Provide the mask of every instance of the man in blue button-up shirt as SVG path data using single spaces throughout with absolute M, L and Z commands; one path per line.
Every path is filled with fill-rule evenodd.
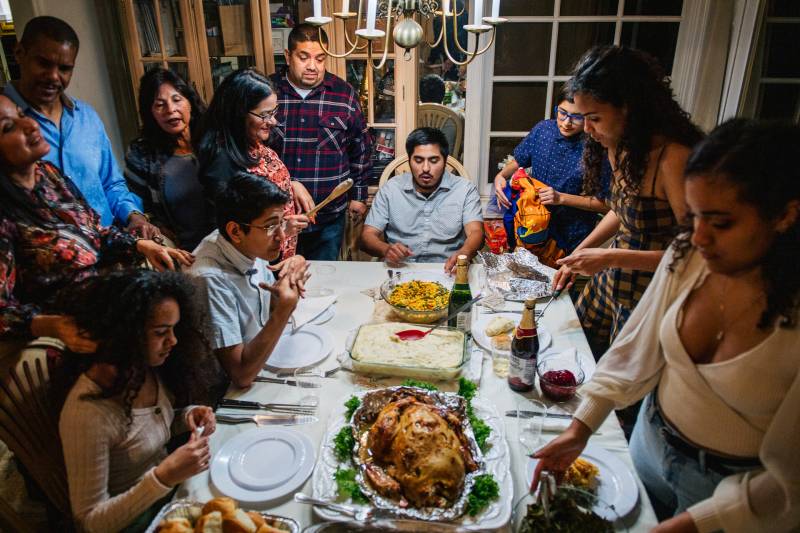
M 85 102 L 69 97 L 64 93 L 70 82 L 79 46 L 78 36 L 67 23 L 54 17 L 43 16 L 32 19 L 26 25 L 15 55 L 20 67 L 21 79 L 7 84 L 3 93 L 16 103 L 24 113 L 37 121 L 52 150 L 44 157 L 59 167 L 76 185 L 85 197 L 90 206 L 100 214 L 102 225 L 109 225 L 115 221 L 146 238 L 156 237 L 159 233 L 157 228 L 149 223 L 141 211 L 141 200 L 129 191 L 112 153 L 111 146 L 103 124 L 95 110 Z

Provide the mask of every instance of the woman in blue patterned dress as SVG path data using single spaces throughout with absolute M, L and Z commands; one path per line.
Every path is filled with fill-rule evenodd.
M 610 178 L 610 167 L 606 162 L 601 173 L 601 186 L 597 194 L 584 194 L 584 174 L 581 161 L 584 146 L 583 119 L 572 100 L 562 91 L 558 96 L 553 115 L 557 118 L 539 122 L 514 150 L 514 158 L 496 176 L 494 182 L 498 205 L 501 209 L 505 208 L 504 223 L 511 250 L 516 246 L 514 230 L 514 211 L 511 204 L 516 199 L 510 185 L 510 177 L 520 168 L 531 168 L 531 176 L 549 186 L 538 191 L 541 202 L 548 207 L 551 213 L 548 235 L 553 238 L 560 249 L 569 254 L 591 233 L 598 221 L 598 213 L 605 213 L 608 209 L 603 200 L 607 197 Z

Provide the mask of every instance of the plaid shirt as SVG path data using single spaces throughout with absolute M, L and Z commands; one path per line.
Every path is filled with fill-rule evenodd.
M 311 91 L 304 100 L 300 97 L 284 75 L 275 74 L 271 78 L 278 92 L 279 104 L 277 117 L 278 124 L 273 130 L 276 137 L 275 146 L 292 177 L 305 185 L 316 203 L 320 202 L 342 181 L 352 177 L 354 184 L 349 195 L 344 195 L 321 210 L 317 217 L 317 223 L 329 222 L 345 210 L 348 200 L 367 201 L 367 181 L 371 165 L 371 138 L 354 89 L 345 81 L 327 72 L 322 83 Z

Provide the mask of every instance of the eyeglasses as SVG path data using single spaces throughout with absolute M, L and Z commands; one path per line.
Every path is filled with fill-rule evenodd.
M 238 222 L 239 225 L 246 226 L 259 229 L 265 231 L 266 235 L 272 237 L 279 228 L 282 233 L 286 232 L 288 225 L 288 220 L 284 220 L 278 223 L 266 225 L 257 225 L 248 223 Z
M 583 124 L 584 120 L 584 116 L 579 113 L 573 114 L 568 112 L 557 106 L 555 106 L 553 111 L 553 115 L 557 116 L 558 120 L 565 121 L 569 118 L 575 124 Z
M 261 119 L 262 122 L 267 122 L 270 120 L 275 120 L 278 110 L 277 106 L 270 111 L 266 112 L 262 114 L 257 114 L 248 110 L 248 114 L 249 114 L 257 118 Z

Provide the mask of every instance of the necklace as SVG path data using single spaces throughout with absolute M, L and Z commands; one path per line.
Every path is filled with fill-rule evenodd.
M 715 338 L 718 343 L 721 343 L 724 338 L 727 329 L 732 325 L 736 323 L 744 316 L 747 311 L 752 309 L 752 305 L 756 303 L 763 295 L 762 294 L 758 294 L 749 301 L 746 306 L 742 309 L 726 324 L 725 317 L 725 312 L 726 310 L 724 298 L 727 293 L 728 280 L 725 280 L 719 300 L 720 301 L 719 305 L 721 324 Z

